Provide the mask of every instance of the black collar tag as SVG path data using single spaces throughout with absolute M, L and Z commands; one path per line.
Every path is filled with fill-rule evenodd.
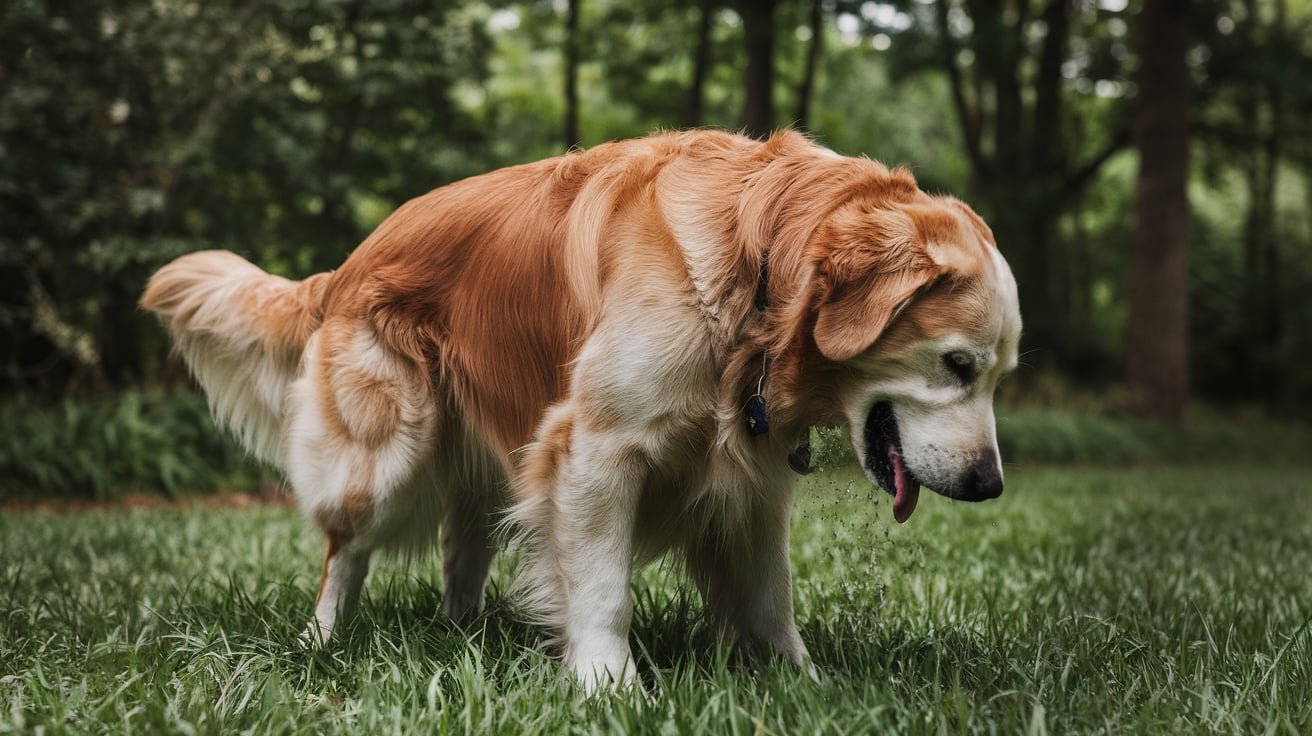
M 769 421 L 764 397 L 758 393 L 749 398 L 746 407 L 746 428 L 750 436 L 759 436 L 769 431 Z

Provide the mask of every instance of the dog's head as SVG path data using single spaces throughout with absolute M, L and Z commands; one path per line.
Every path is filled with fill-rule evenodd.
M 1000 379 L 1016 367 L 1021 325 L 1015 281 L 986 224 L 961 201 L 918 193 L 900 201 L 856 199 L 832 212 L 810 241 L 816 258 L 813 343 L 824 359 L 838 366 L 834 409 L 845 418 L 856 453 L 868 478 L 894 496 L 894 517 L 901 523 L 912 515 L 921 484 L 951 498 L 978 502 L 1002 494 L 1003 477 L 996 437 L 993 396 Z

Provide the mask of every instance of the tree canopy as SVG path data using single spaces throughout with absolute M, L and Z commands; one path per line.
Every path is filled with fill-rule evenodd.
M 1099 388 L 1118 384 L 1125 365 L 1137 155 L 1131 130 L 1142 98 L 1134 33 L 1145 21 L 1141 1 L 997 0 L 758 0 L 487 2 L 272 0 L 210 4 L 181 0 L 112 0 L 96 3 L 11 0 L 0 12 L 0 355 L 5 390 L 59 393 L 179 380 L 159 335 L 134 305 L 145 276 L 173 256 L 204 247 L 233 248 L 277 273 L 298 277 L 335 267 L 377 222 L 404 200 L 470 174 L 660 128 L 705 125 L 762 133 L 795 125 L 837 151 L 909 166 L 926 189 L 952 192 L 975 205 L 989 221 L 1021 284 L 1029 364 Z M 1187 26 L 1189 168 L 1188 367 L 1196 395 L 1298 406 L 1312 398 L 1312 281 L 1312 3 L 1295 0 L 1203 0 L 1169 21 Z

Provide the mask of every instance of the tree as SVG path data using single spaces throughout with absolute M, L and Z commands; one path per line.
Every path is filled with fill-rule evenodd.
M 1312 9 L 1277 0 L 1211 0 L 1195 3 L 1191 30 L 1196 51 L 1191 106 L 1197 164 L 1195 170 L 1208 189 L 1234 192 L 1233 211 L 1221 217 L 1213 210 L 1199 210 L 1190 254 L 1193 297 L 1191 301 L 1191 387 L 1215 396 L 1257 398 L 1276 405 L 1312 386 L 1312 372 L 1304 370 L 1312 343 L 1307 318 L 1306 301 L 1300 297 L 1312 282 L 1308 231 L 1294 223 L 1307 209 L 1298 207 L 1290 195 L 1308 181 L 1304 166 L 1312 140 L 1312 90 L 1304 82 L 1312 73 Z M 1221 222 L 1229 229 L 1239 224 L 1233 242 L 1212 237 Z
M 1062 281 L 1055 229 L 1061 212 L 1091 183 L 1107 161 L 1129 144 L 1130 132 L 1117 110 L 1122 70 L 1115 53 L 1119 43 L 1105 20 L 1118 14 L 1094 9 L 1081 10 L 1067 0 L 972 0 L 965 2 L 938 0 L 928 7 L 918 1 L 899 4 L 918 20 L 907 30 L 883 29 L 898 35 L 895 60 L 902 75 L 933 71 L 945 74 L 965 155 L 972 171 L 971 200 L 980 204 L 1016 275 L 1026 322 L 1026 343 L 1042 351 L 1031 360 L 1053 362 L 1073 352 L 1068 310 L 1071 301 Z M 1072 104 L 1063 68 L 1068 65 L 1086 78 L 1112 84 L 1106 101 L 1084 91 L 1080 107 Z M 1094 109 L 1104 116 L 1105 136 L 1087 146 L 1073 145 L 1074 122 Z M 1077 29 L 1080 42 L 1078 55 L 1070 42 Z
M 1188 254 L 1190 219 L 1187 189 L 1189 166 L 1189 71 L 1187 59 L 1190 40 L 1188 25 L 1179 21 L 1191 10 L 1189 0 L 1157 0 L 1147 3 L 1137 19 L 1136 44 L 1140 62 L 1134 120 L 1134 140 L 1141 159 L 1136 189 L 1136 221 L 1132 246 L 1130 277 L 1130 310 L 1127 328 L 1126 381 L 1137 407 L 1150 416 L 1179 423 L 1184 418 L 1188 394 Z
M 797 89 L 797 102 L 794 121 L 798 128 L 805 129 L 809 127 L 810 111 L 818 64 L 823 46 L 824 24 L 824 0 L 811 0 L 808 16 L 808 28 L 810 32 L 802 77 Z
M 567 151 L 579 143 L 579 110 L 577 84 L 579 57 L 578 7 L 580 0 L 566 0 L 565 68 L 564 73 L 564 90 L 565 106 L 563 131 L 564 135 L 564 146 Z
M 716 8 L 715 0 L 700 0 L 697 4 L 697 22 L 694 49 L 692 57 L 692 71 L 688 89 L 686 107 L 682 123 L 686 127 L 697 127 L 703 124 L 705 94 L 705 86 L 711 63 L 712 37 L 712 25 Z
M 1244 127 L 1254 136 L 1244 171 L 1249 197 L 1243 236 L 1244 308 L 1252 323 L 1254 342 L 1262 347 L 1243 351 L 1239 357 L 1246 383 L 1264 395 L 1271 396 L 1279 382 L 1277 364 L 1281 333 L 1282 275 L 1280 265 L 1280 251 L 1276 229 L 1276 206 L 1280 150 L 1282 139 L 1284 86 L 1290 81 L 1268 71 L 1272 64 L 1284 66 L 1281 52 L 1288 47 L 1281 37 L 1285 32 L 1287 14 L 1284 0 L 1275 0 L 1273 18 L 1269 24 L 1263 22 L 1261 10 L 1256 0 L 1245 0 L 1246 22 L 1241 26 L 1242 42 L 1255 66 L 1242 92 Z
M 488 41 L 482 26 L 453 3 L 439 9 L 419 0 L 352 0 L 324 5 L 291 0 L 189 5 L 127 0 L 87 7 L 17 2 L 0 11 L 0 151 L 0 376 L 6 388 L 92 389 L 142 380 L 165 352 L 135 303 L 147 274 L 172 257 L 202 247 L 227 247 L 246 253 L 277 272 L 298 276 L 336 266 L 385 213 L 408 197 L 486 167 L 480 156 L 482 130 L 451 94 L 459 82 L 482 81 Z
M 775 37 L 776 25 L 775 12 L 780 0 L 738 0 L 737 6 L 743 19 L 744 37 L 747 61 L 744 77 L 745 96 L 741 123 L 745 134 L 761 138 L 769 135 L 775 127 L 773 94 Z

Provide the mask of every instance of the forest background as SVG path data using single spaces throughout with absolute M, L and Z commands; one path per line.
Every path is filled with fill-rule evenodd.
M 1302 417 L 1312 403 L 1312 93 L 1312 3 L 1305 0 L 954 0 L 767 0 L 482 2 L 401 0 L 79 1 L 11 0 L 0 11 L 0 419 L 6 428 L 0 452 L 4 494 L 54 489 L 76 494 L 253 484 L 265 477 L 215 434 L 163 332 L 135 303 L 150 272 L 181 253 L 213 247 L 234 249 L 272 272 L 295 278 L 336 267 L 380 220 L 406 199 L 466 176 L 658 129 L 709 126 L 761 135 L 789 125 L 842 153 L 909 167 L 926 190 L 957 194 L 986 216 L 1018 278 L 1026 323 L 1024 371 L 1005 388 L 1004 402 L 1151 424 L 1104 425 L 1071 441 L 1087 447 L 1204 420 L 1234 427 Z

